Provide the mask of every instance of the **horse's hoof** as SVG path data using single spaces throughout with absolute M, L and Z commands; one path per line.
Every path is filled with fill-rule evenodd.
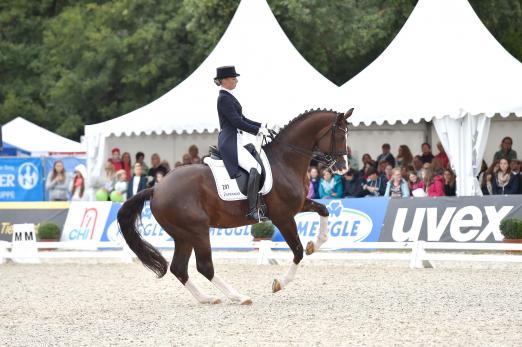
M 314 253 L 315 249 L 314 243 L 311 241 L 310 240 L 307 244 L 306 249 L 306 255 L 312 255 L 310 254 Z
M 240 305 L 252 305 L 252 299 L 248 298 L 244 299 L 240 302 Z
M 281 284 L 279 280 L 275 279 L 274 280 L 272 286 L 272 292 L 275 293 L 283 289 Z
M 214 305 L 223 303 L 222 302 L 222 300 L 220 298 L 216 297 L 213 297 L 209 298 L 209 299 L 208 303 Z

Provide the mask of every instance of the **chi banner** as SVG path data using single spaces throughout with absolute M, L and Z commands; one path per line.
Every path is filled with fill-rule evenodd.
M 420 240 L 438 242 L 501 242 L 503 237 L 499 229 L 499 222 L 507 216 L 512 217 L 522 218 L 522 195 L 510 195 L 498 196 L 471 197 L 446 197 L 428 198 L 390 199 L 383 227 L 378 241 L 386 241 L 403 242 Z

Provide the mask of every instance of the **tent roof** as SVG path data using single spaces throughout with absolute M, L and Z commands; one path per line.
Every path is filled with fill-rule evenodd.
M 300 54 L 291 43 L 279 25 L 265 0 L 242 0 L 226 31 L 215 48 L 202 64 L 184 81 L 157 100 L 130 113 L 103 123 L 86 126 L 86 137 L 101 135 L 105 137 L 114 134 L 118 136 L 145 133 L 199 132 L 217 130 L 219 125 L 216 106 L 218 90 L 213 81 L 218 66 L 235 65 L 237 72 L 241 74 L 238 85 L 234 93 L 242 103 L 244 114 L 258 121 L 271 121 L 279 124 L 284 123 L 308 109 L 331 105 L 327 101 L 339 88 L 315 70 Z
M 367 126 L 373 122 L 380 124 L 386 121 L 392 124 L 398 121 L 405 123 L 411 120 L 415 122 L 448 116 L 458 118 L 468 113 L 473 115 L 483 113 L 491 117 L 497 112 L 505 116 L 512 112 L 522 117 L 522 96 L 521 92 L 522 64 L 507 52 L 488 31 L 473 10 L 467 0 L 420 0 L 401 30 L 393 41 L 380 56 L 365 69 L 341 87 L 339 91 L 339 100 L 349 102 L 355 109 L 351 122 L 356 125 L 364 122 Z
M 29 152 L 33 155 L 37 155 L 53 153 L 85 153 L 85 146 L 80 143 L 71 140 L 56 134 L 43 128 L 20 117 L 18 117 L 2 126 L 3 141 L 24 151 Z

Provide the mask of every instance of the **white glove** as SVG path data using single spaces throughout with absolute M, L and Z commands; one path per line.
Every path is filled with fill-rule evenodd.
M 262 136 L 260 135 L 269 136 L 270 134 L 268 128 L 267 128 L 263 126 L 262 125 L 259 129 L 257 136 Z

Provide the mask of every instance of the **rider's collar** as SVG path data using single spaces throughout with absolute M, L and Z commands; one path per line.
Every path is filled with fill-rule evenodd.
M 220 89 L 221 90 L 223 90 L 233 95 L 234 95 L 232 90 L 229 90 L 221 86 Z

